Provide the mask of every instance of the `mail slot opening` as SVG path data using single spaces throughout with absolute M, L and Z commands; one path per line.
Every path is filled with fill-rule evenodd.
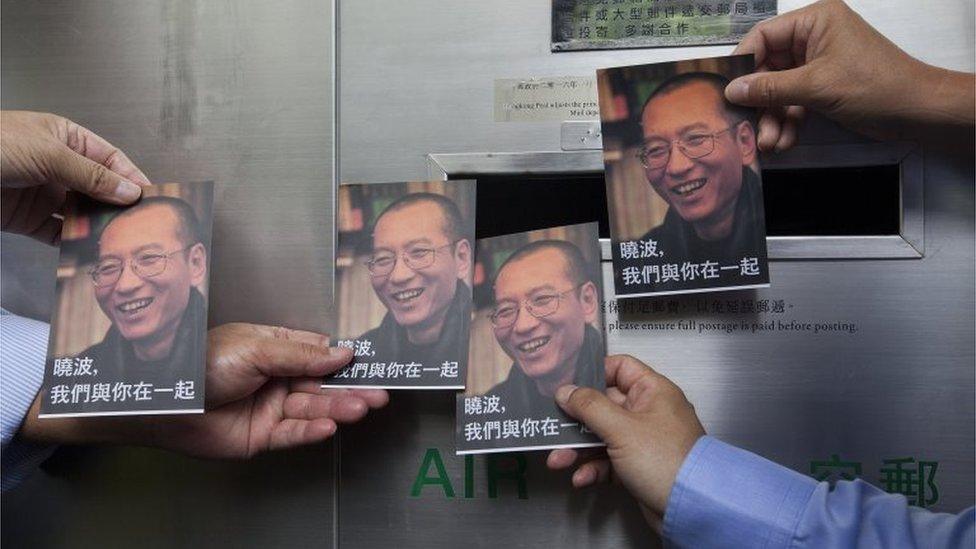
M 763 189 L 768 236 L 875 236 L 899 234 L 901 218 L 900 173 L 899 164 L 873 166 L 814 168 L 780 168 L 763 170 Z M 482 238 L 561 225 L 598 221 L 601 238 L 610 238 L 603 172 L 577 172 L 558 174 L 450 174 L 451 179 L 477 179 L 477 234 Z
M 767 236 L 874 236 L 899 234 L 901 221 L 900 168 L 897 164 L 876 166 L 787 169 L 763 169 L 763 187 L 767 232 Z
M 452 179 L 477 179 L 476 231 L 479 238 L 484 238 L 557 226 L 598 221 L 600 238 L 610 238 L 604 180 L 602 171 L 555 174 L 450 175 Z

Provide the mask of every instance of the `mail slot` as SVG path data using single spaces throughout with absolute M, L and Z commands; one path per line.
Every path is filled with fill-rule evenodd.
M 899 234 L 901 215 L 899 165 L 872 166 L 768 169 L 763 171 L 763 189 L 768 236 L 886 236 Z
M 923 164 L 921 150 L 915 143 L 893 143 L 799 146 L 788 152 L 764 157 L 763 190 L 767 221 L 767 240 L 770 259 L 917 259 L 924 255 Z M 552 223 L 599 221 L 605 250 L 604 259 L 609 259 L 609 234 L 601 154 L 588 152 L 435 154 L 427 156 L 431 174 L 448 179 L 476 179 L 483 183 L 478 190 L 479 234 L 493 235 L 548 226 Z
M 890 236 L 899 234 L 902 214 L 900 195 L 900 170 L 897 164 L 873 166 L 765 169 L 762 175 L 768 236 Z M 478 179 L 478 197 L 477 231 L 480 238 L 588 221 L 598 221 L 602 238 L 609 238 L 605 186 L 602 172 L 518 175 L 514 174 L 459 174 L 456 179 Z

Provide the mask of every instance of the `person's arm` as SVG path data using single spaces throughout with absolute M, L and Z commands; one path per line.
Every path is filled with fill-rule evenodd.
M 757 72 L 733 80 L 726 89 L 726 96 L 732 103 L 765 108 L 759 123 L 759 147 L 763 150 L 782 150 L 790 147 L 796 142 L 796 127 L 806 108 L 813 109 L 862 134 L 880 138 L 897 138 L 916 135 L 932 127 L 965 133 L 971 138 L 976 116 L 976 76 L 928 65 L 910 56 L 872 27 L 841 0 L 823 0 L 759 23 L 742 39 L 733 54 L 754 54 Z
M 576 468 L 571 481 L 579 488 L 608 478 L 611 463 L 616 476 L 639 502 L 650 524 L 661 533 L 668 544 L 680 547 L 781 547 L 920 546 L 970 543 L 974 542 L 974 512 L 971 508 L 958 515 L 937 514 L 908 506 L 904 496 L 887 494 L 863 482 L 840 482 L 832 492 L 827 485 L 705 435 L 691 404 L 677 386 L 636 359 L 626 356 L 607 357 L 607 394 L 589 388 L 561 387 L 555 396 L 558 403 L 570 415 L 581 420 L 607 443 L 606 455 L 577 464 L 583 454 L 570 450 L 552 451 L 547 462 L 552 469 Z
M 24 440 L 17 435 L 42 384 L 49 329 L 47 324 L 11 314 L 4 310 L 0 310 L 0 362 L 2 366 L 0 373 L 0 430 L 3 434 L 0 449 L 0 491 L 7 491 L 28 476 L 52 451 L 53 447 Z
M 116 204 L 130 204 L 141 196 L 141 185 L 150 185 L 149 180 L 121 151 L 96 134 L 65 118 L 53 114 L 19 111 L 0 111 L 0 230 L 27 235 L 48 244 L 59 243 L 62 223 L 61 213 L 67 189 L 72 189 L 100 200 Z M 2 409 L 2 489 L 7 490 L 34 469 L 53 449 L 45 444 L 32 443 L 23 437 L 21 431 L 43 379 L 49 329 L 47 324 L 4 313 L 2 317 L 2 342 L 0 367 L 0 398 Z
M 679 471 L 666 507 L 663 524 L 663 538 L 676 547 L 720 547 L 974 547 L 974 509 L 970 508 L 957 515 L 930 512 L 908 505 L 905 496 L 888 494 L 861 480 L 837 482 L 832 491 L 827 482 L 820 482 L 746 451 L 707 436 L 698 440 Z

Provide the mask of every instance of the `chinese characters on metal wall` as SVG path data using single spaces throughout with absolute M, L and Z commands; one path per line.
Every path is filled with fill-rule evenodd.
M 777 0 L 719 1 L 607 0 L 552 0 L 552 51 L 674 46 L 735 43 L 757 23 L 777 14 Z

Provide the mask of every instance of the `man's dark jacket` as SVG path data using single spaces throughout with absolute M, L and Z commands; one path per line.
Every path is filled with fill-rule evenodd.
M 440 336 L 434 343 L 423 345 L 416 345 L 409 342 L 406 329 L 398 324 L 391 312 L 387 312 L 380 325 L 360 336 L 357 340 L 369 340 L 375 355 L 369 357 L 368 361 L 406 363 L 415 362 L 431 367 L 438 367 L 445 361 L 458 361 L 459 365 L 466 365 L 468 354 L 468 335 L 472 305 L 471 291 L 465 283 L 459 281 L 454 295 L 448 307 Z
M 98 371 L 94 380 L 100 382 L 124 381 L 128 383 L 148 382 L 157 387 L 173 387 L 178 380 L 195 381 L 198 393 L 202 393 L 202 382 L 205 370 L 207 327 L 206 306 L 204 298 L 195 288 L 191 288 L 188 304 L 178 326 L 172 349 L 168 357 L 155 361 L 143 361 L 137 358 L 131 342 L 124 339 L 114 324 L 102 341 L 79 353 L 78 357 L 90 357 L 93 361 L 92 367 Z
M 699 238 L 692 224 L 681 218 L 674 207 L 669 208 L 663 223 L 643 236 L 642 240 L 651 239 L 657 241 L 657 249 L 664 252 L 664 261 L 673 263 L 715 261 L 723 265 L 737 265 L 743 257 L 759 257 L 760 265 L 764 265 L 766 257 L 765 224 L 762 189 L 758 176 L 751 168 L 743 167 L 743 183 L 736 203 L 731 234 L 727 238 L 717 241 L 706 241 Z
M 663 223 L 642 236 L 641 240 L 653 240 L 661 256 L 652 258 L 622 259 L 614 248 L 615 269 L 614 274 L 618 295 L 636 295 L 660 292 L 676 292 L 706 288 L 755 286 L 769 283 L 762 187 L 758 176 L 751 168 L 743 167 L 743 182 L 735 205 L 733 223 L 730 235 L 719 241 L 706 241 L 698 237 L 692 224 L 682 219 L 675 208 L 669 208 Z M 625 284 L 624 274 L 628 268 L 635 267 L 640 270 L 649 265 L 675 264 L 680 270 L 688 264 L 698 266 L 700 275 L 677 279 L 659 280 Z M 704 279 L 704 272 L 716 272 L 720 276 Z M 709 271 L 705 271 L 705 262 L 711 262 Z
M 564 417 L 553 397 L 541 395 L 534 381 L 524 373 L 518 362 L 513 362 L 507 379 L 492 388 L 489 394 L 500 397 L 500 404 L 505 407 L 505 418 L 522 418 L 543 419 L 547 417 Z M 605 386 L 605 371 L 604 360 L 605 352 L 600 334 L 591 325 L 587 324 L 584 333 L 584 339 L 575 366 L 574 385 L 592 387 L 602 391 Z

